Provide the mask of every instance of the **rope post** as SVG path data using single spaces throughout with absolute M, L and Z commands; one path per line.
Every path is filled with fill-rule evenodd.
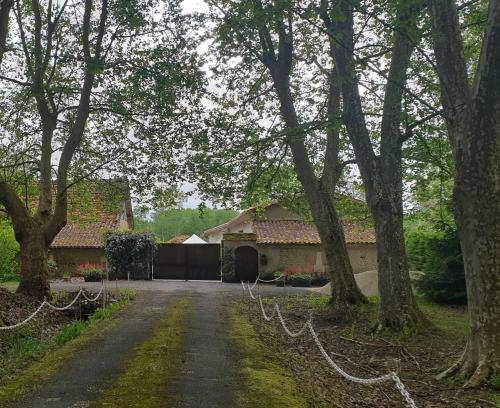
M 45 325 L 45 315 L 43 310 L 41 310 L 42 316 L 42 320 L 40 330 L 40 341 L 43 341 L 43 329 Z M 44 296 L 43 301 L 44 304 L 46 301 L 46 296 Z
M 81 297 L 78 298 L 79 308 L 79 320 L 82 320 L 82 308 Z M 80 285 L 80 292 L 82 291 L 82 287 Z
M 105 297 L 105 288 L 104 281 L 102 281 L 102 307 L 104 310 L 106 302 Z

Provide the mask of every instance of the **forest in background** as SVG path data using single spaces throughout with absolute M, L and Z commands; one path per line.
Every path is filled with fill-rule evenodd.
M 224 223 L 228 221 L 237 215 L 237 211 L 229 209 L 212 209 L 210 208 L 200 209 L 177 208 L 163 210 L 156 212 L 150 219 L 138 216 L 135 220 L 135 230 L 140 231 L 148 231 L 154 233 L 159 242 L 165 242 L 179 235 L 190 235 L 195 234 L 203 238 L 204 231 L 208 229 Z

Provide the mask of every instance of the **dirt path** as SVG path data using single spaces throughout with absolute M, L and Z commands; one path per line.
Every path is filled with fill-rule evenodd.
M 120 320 L 105 336 L 101 336 L 93 340 L 82 349 L 70 360 L 46 383 L 32 394 L 9 406 L 15 408 L 43 408 L 47 407 L 54 408 L 84 408 L 95 398 L 99 391 L 121 372 L 124 358 L 134 347 L 147 339 L 156 321 L 165 312 L 172 297 L 160 292 L 151 292 L 138 297 L 128 310 L 127 315 Z

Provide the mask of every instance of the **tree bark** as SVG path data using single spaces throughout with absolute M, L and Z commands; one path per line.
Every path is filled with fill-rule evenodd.
M 43 230 L 39 224 L 32 219 L 24 228 L 22 233 L 18 240 L 20 247 L 20 284 L 16 292 L 39 299 L 49 298 L 50 294 L 50 286 L 48 282 L 48 272 L 47 259 L 48 247 Z
M 343 316 L 350 313 L 354 305 L 365 303 L 366 299 L 356 284 L 345 241 L 344 231 L 334 205 L 334 198 L 331 192 L 335 190 L 335 186 L 325 186 L 316 175 L 305 145 L 306 135 L 299 121 L 290 87 L 290 75 L 293 57 L 293 33 L 292 20 L 290 16 L 276 15 L 275 25 L 278 38 L 277 54 L 271 36 L 265 23 L 260 24 L 259 35 L 262 50 L 261 61 L 269 71 L 279 103 L 281 115 L 286 126 L 287 140 L 291 150 L 297 176 L 304 189 L 305 196 L 310 206 L 313 219 L 324 247 L 331 282 L 332 292 L 331 304 L 334 311 Z M 331 82 L 329 98 L 329 109 L 333 106 L 332 93 L 335 89 L 337 82 Z M 328 176 L 339 173 L 336 167 L 332 172 L 330 168 L 325 172 Z M 334 161 L 331 157 L 333 148 L 328 152 L 330 158 L 324 165 L 329 165 Z M 259 0 L 255 0 L 256 7 L 262 10 L 262 5 Z M 334 148 L 330 137 L 329 147 Z
M 331 18 L 323 8 L 322 17 L 329 34 L 329 38 L 339 77 L 341 78 L 343 102 L 343 120 L 353 147 L 358 165 L 365 188 L 366 197 L 375 225 L 378 254 L 378 282 L 380 298 L 379 315 L 379 326 L 396 329 L 407 327 L 413 328 L 426 321 L 419 309 L 414 297 L 409 276 L 409 270 L 404 241 L 403 222 L 402 175 L 402 139 L 400 129 L 403 91 L 412 50 L 411 38 L 409 34 L 417 25 L 417 16 L 421 7 L 416 3 L 402 1 L 398 6 L 397 24 L 399 28 L 394 34 L 391 62 L 385 91 L 380 138 L 380 155 L 375 154 L 365 120 L 359 91 L 354 54 L 354 15 L 352 2 L 340 1 L 340 8 L 345 16 L 335 19 Z
M 500 72 L 500 1 L 490 0 L 480 59 L 472 88 L 469 83 L 456 5 L 453 0 L 430 0 L 429 4 L 437 69 L 441 85 L 441 95 L 456 172 L 453 196 L 455 218 L 459 234 L 464 264 L 467 287 L 469 322 L 468 342 L 463 355 L 459 361 L 438 377 L 458 374 L 460 378 L 466 379 L 465 386 L 478 386 L 485 380 L 500 373 L 500 124 L 498 120 L 500 113 L 500 90 L 497 84 Z
M 361 292 L 355 281 L 352 267 L 347 249 L 343 228 L 336 210 L 332 190 L 336 190 L 334 185 L 325 188 L 316 176 L 308 156 L 304 141 L 306 135 L 300 131 L 300 125 L 293 105 L 293 101 L 288 84 L 281 83 L 283 75 L 278 75 L 275 87 L 279 98 L 282 116 L 289 130 L 288 138 L 291 149 L 297 175 L 304 189 L 306 198 L 310 206 L 313 219 L 324 247 L 328 267 L 328 271 L 331 281 L 331 303 L 335 312 L 341 315 L 349 315 L 353 305 L 366 303 L 366 298 Z
M 0 65 L 2 62 L 5 50 L 6 41 L 8 33 L 8 27 L 10 12 L 13 4 L 13 0 L 2 0 L 0 7 Z

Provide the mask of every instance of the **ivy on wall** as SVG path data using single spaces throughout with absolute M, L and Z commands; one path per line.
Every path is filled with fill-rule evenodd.
M 236 282 L 235 263 L 234 249 L 224 249 L 221 261 L 221 272 L 223 281 L 228 282 Z

